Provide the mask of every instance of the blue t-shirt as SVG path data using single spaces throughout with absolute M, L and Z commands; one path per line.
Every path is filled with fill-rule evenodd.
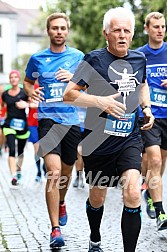
M 155 118 L 167 118 L 167 88 L 161 86 L 163 80 L 167 79 L 167 44 L 165 41 L 160 49 L 153 49 L 148 46 L 150 45 L 147 44 L 137 49 L 140 51 L 144 53 L 146 57 L 147 61 L 146 62 L 146 71 L 147 81 L 149 86 L 150 92 L 150 96 L 152 112 Z M 143 113 L 140 109 L 140 117 L 143 117 Z
M 137 106 L 138 108 L 139 100 L 140 84 L 145 82 L 146 76 L 146 61 L 145 57 L 142 53 L 128 49 L 128 55 L 122 58 L 118 58 L 107 51 L 107 47 L 101 49 L 95 50 L 85 55 L 84 60 L 81 62 L 72 79 L 73 82 L 81 86 L 87 86 L 87 93 L 90 94 L 100 96 L 105 96 L 112 95 L 118 92 L 122 94 L 117 100 L 123 103 L 125 103 L 127 108 L 126 113 L 120 120 L 111 117 L 97 107 L 88 107 L 86 115 L 85 124 L 84 139 L 82 144 L 83 148 L 83 155 L 89 155 L 90 152 L 99 155 L 109 154 L 121 150 L 126 143 L 132 145 L 131 139 L 132 140 L 140 142 L 141 137 L 139 132 Z
M 45 88 L 41 91 L 44 92 L 44 101 L 40 102 L 38 109 L 38 121 L 45 118 L 49 118 L 61 124 L 68 125 L 74 125 L 79 124 L 79 120 L 77 111 L 76 107 L 68 104 L 63 103 L 63 93 L 68 83 L 69 82 L 62 82 L 56 79 L 55 73 L 61 68 L 68 70 L 72 73 L 74 73 L 78 65 L 85 55 L 80 51 L 74 48 L 66 46 L 66 51 L 59 53 L 54 53 L 48 48 L 40 52 L 36 53 L 31 56 L 27 65 L 26 72 L 26 77 L 31 80 L 36 80 L 38 78 L 39 86 Z

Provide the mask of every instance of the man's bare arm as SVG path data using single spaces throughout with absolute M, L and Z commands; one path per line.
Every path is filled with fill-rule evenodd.
M 33 99 L 33 100 L 38 101 L 43 101 L 44 99 L 43 97 L 44 93 L 42 91 L 43 87 L 38 87 L 38 88 L 34 90 L 34 83 L 36 82 L 29 79 L 26 76 L 23 82 L 24 89 L 27 95 Z
M 63 98 L 65 103 L 69 103 L 76 106 L 91 107 L 95 107 L 99 108 L 103 111 L 110 114 L 115 117 L 119 118 L 121 116 L 125 113 L 126 107 L 120 102 L 116 101 L 116 98 L 120 96 L 122 94 L 118 93 L 117 93 L 113 95 L 105 96 L 100 96 L 92 95 L 85 93 L 79 91 L 82 90 L 87 89 L 81 87 L 75 83 L 71 81 L 70 81 L 64 93 L 64 94 Z
M 141 86 L 140 95 L 139 99 L 140 105 L 142 109 L 144 116 L 145 120 L 145 124 L 140 128 L 143 130 L 147 130 L 151 128 L 152 128 L 152 126 L 154 122 L 154 116 L 153 116 L 151 111 L 150 94 L 148 85 L 145 81 L 145 83 L 142 83 Z

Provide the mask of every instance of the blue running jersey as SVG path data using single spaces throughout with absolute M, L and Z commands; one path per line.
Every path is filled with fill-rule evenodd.
M 154 49 L 150 48 L 148 44 L 145 45 L 137 49 L 140 51 L 144 53 L 146 57 L 147 61 L 146 62 L 146 68 L 147 80 L 149 87 L 150 91 L 150 95 L 152 112 L 155 118 L 167 118 L 167 88 L 161 86 L 163 80 L 167 79 L 167 44 L 165 41 L 160 49 Z M 143 114 L 140 109 L 140 117 L 143 117 Z
M 31 56 L 27 65 L 26 72 L 26 77 L 30 79 L 30 80 L 34 80 L 38 79 L 39 86 L 45 88 L 41 91 L 44 92 L 44 101 L 40 102 L 38 109 L 38 121 L 45 118 L 49 118 L 53 120 L 58 123 L 66 125 L 74 125 L 79 124 L 79 120 L 77 110 L 77 108 L 68 104 L 63 103 L 63 93 L 68 83 L 69 82 L 62 82 L 56 79 L 55 75 L 57 71 L 61 68 L 68 70 L 72 73 L 74 73 L 78 65 L 84 57 L 83 53 L 77 49 L 66 46 L 66 51 L 59 53 L 54 53 L 48 48 L 40 52 L 36 53 Z

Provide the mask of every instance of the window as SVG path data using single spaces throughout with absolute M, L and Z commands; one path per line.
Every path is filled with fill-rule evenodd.
M 3 73 L 3 56 L 4 55 L 0 54 L 0 73 Z

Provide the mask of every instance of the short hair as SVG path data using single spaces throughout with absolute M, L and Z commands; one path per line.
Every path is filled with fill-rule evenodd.
M 70 26 L 70 20 L 68 16 L 64 13 L 58 12 L 54 13 L 53 13 L 47 17 L 46 23 L 46 27 L 48 31 L 50 27 L 50 22 L 55 19 L 62 18 L 67 22 L 67 26 L 69 30 Z
M 158 12 L 152 12 L 148 14 L 145 19 L 145 25 L 143 26 L 149 26 L 151 18 L 157 19 L 157 20 L 165 17 L 164 16 L 162 13 Z
M 134 35 L 135 23 L 135 17 L 133 13 L 130 9 L 122 7 L 115 7 L 117 8 L 112 8 L 107 11 L 104 16 L 103 23 L 103 30 L 105 30 L 107 34 L 108 33 L 110 28 L 110 24 L 113 18 L 121 16 L 129 17 L 132 25 L 132 36 Z

